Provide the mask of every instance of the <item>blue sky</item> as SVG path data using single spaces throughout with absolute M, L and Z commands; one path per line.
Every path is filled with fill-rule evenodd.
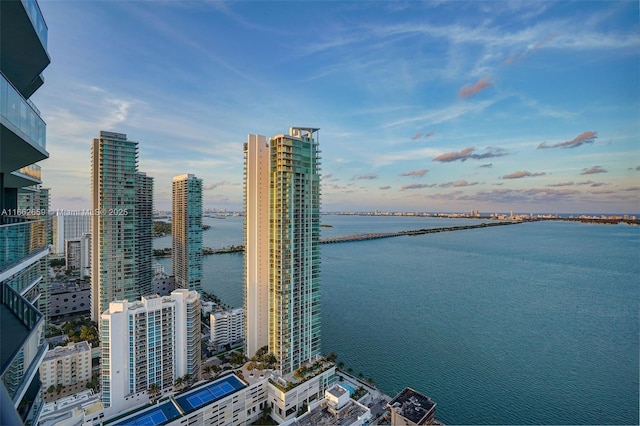
M 44 73 L 45 85 L 32 97 L 47 122 L 49 160 L 42 161 L 44 185 L 52 188 L 52 209 L 90 208 L 90 141 L 102 130 L 121 132 L 139 143 L 139 168 L 155 178 L 155 207 L 162 210 L 170 208 L 171 176 L 192 172 L 204 180 L 204 207 L 242 210 L 243 145 L 249 132 L 273 136 L 293 126 L 320 127 L 323 211 L 348 210 L 526 212 L 640 213 L 640 34 L 638 2 L 461 2 L 310 2 L 40 1 L 49 30 L 49 52 L 53 61 Z

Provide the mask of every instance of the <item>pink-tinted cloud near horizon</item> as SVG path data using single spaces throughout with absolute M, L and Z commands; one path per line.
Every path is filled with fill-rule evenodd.
M 578 147 L 584 144 L 589 144 L 594 143 L 596 138 L 598 137 L 596 131 L 586 131 L 576 137 L 572 140 L 554 144 L 552 145 L 547 145 L 546 142 L 543 142 L 538 145 L 537 149 L 562 148 L 573 148 Z
M 468 147 L 459 152 L 451 152 L 442 154 L 432 159 L 432 161 L 445 162 L 461 161 L 465 161 L 468 159 L 483 159 L 504 156 L 509 154 L 500 148 L 488 148 L 487 152 L 482 154 L 478 154 L 474 153 L 476 149 L 473 147 Z
M 602 173 L 606 173 L 608 171 L 599 166 L 594 166 L 590 168 L 586 168 L 579 174 L 582 175 L 586 175 Z
M 467 85 L 462 87 L 459 92 L 459 96 L 462 98 L 466 98 L 472 96 L 489 87 L 493 86 L 493 81 L 488 77 L 484 77 L 472 85 Z
M 538 172 L 532 173 L 528 171 L 518 171 L 502 176 L 502 179 L 518 179 L 526 177 L 532 177 L 543 176 L 547 173 L 543 172 Z
M 459 180 L 454 182 L 453 181 L 440 184 L 439 186 L 442 187 L 446 188 L 451 187 L 461 187 L 474 186 L 480 183 L 476 181 L 474 182 L 469 182 L 465 180 Z
M 422 177 L 430 170 L 426 169 L 422 169 L 420 170 L 415 170 L 407 172 L 401 173 L 400 172 L 399 176 L 407 176 L 418 177 Z
M 430 188 L 436 186 L 435 184 L 406 184 L 408 185 L 403 185 L 400 190 L 402 191 L 416 189 L 426 188 Z

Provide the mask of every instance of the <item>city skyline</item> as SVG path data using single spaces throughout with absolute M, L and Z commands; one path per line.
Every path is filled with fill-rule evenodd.
M 52 209 L 89 208 L 89 139 L 100 129 L 125 132 L 140 143 L 141 167 L 156 178 L 156 209 L 171 210 L 171 177 L 185 169 L 203 178 L 203 206 L 242 210 L 242 145 L 248 131 L 274 134 L 291 124 L 323 127 L 323 210 L 495 211 L 636 214 L 640 203 L 640 152 L 638 148 L 640 83 L 638 77 L 640 37 L 637 31 L 637 2 L 553 2 L 449 3 L 300 3 L 111 2 L 71 3 L 45 2 L 41 6 L 51 29 L 49 48 L 56 60 L 46 71 L 47 84 L 33 96 L 44 112 L 52 156 L 41 163 L 47 184 L 52 187 Z M 309 21 L 305 33 L 289 25 L 271 25 L 277 23 Z

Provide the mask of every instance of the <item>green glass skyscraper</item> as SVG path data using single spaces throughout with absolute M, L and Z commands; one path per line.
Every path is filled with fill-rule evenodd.
M 92 151 L 92 248 L 91 252 L 92 284 L 92 298 L 91 311 L 93 320 L 98 321 L 101 313 L 107 310 L 111 301 L 125 299 L 133 302 L 151 291 L 151 270 L 152 201 L 153 179 L 137 171 L 138 151 L 138 143 L 127 139 L 125 134 L 101 131 L 98 138 L 93 140 Z
M 288 135 L 282 134 L 270 138 L 267 152 L 260 141 L 265 139 L 251 135 L 245 149 L 245 202 L 246 206 L 245 233 L 246 244 L 245 279 L 246 338 L 249 346 L 255 342 L 262 342 L 257 320 L 266 314 L 268 319 L 268 348 L 276 356 L 281 374 L 291 373 L 307 361 L 320 354 L 320 255 L 319 248 L 320 226 L 320 184 L 317 128 L 292 127 Z M 260 298 L 261 290 L 265 286 L 264 267 L 259 259 L 265 255 L 261 241 L 268 241 L 268 305 Z M 261 220 L 265 215 L 269 218 L 267 223 Z
M 173 178 L 172 189 L 173 200 L 172 219 L 172 247 L 173 269 L 175 277 L 176 288 L 185 288 L 202 292 L 202 180 L 191 174 L 184 174 Z

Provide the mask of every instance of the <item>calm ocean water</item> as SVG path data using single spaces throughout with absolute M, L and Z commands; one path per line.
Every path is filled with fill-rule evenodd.
M 374 378 L 378 387 L 392 396 L 408 385 L 430 396 L 438 403 L 436 416 L 447 424 L 638 424 L 639 374 L 640 228 L 623 225 L 591 225 L 575 223 L 544 222 L 322 246 L 322 335 L 324 352 L 334 351 L 354 373 Z M 473 220 L 391 217 L 323 216 L 323 223 L 334 226 L 323 230 L 323 236 L 368 232 L 382 232 L 477 223 Z M 205 256 L 204 267 L 205 287 L 234 307 L 242 304 L 242 254 Z M 242 218 L 204 219 L 214 227 L 205 233 L 205 246 L 218 247 L 242 243 Z M 155 240 L 155 247 L 170 246 L 170 236 Z M 170 259 L 160 260 L 170 272 Z

